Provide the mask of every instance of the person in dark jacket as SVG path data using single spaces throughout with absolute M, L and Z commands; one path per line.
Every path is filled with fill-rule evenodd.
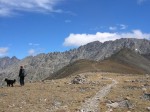
M 23 67 L 24 66 L 20 66 L 19 74 L 20 80 L 20 85 L 23 86 L 24 86 L 24 83 L 25 71 Z

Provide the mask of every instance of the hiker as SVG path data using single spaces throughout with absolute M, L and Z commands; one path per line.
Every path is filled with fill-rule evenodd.
M 24 78 L 26 75 L 25 76 L 25 71 L 23 67 L 24 66 L 20 66 L 19 76 L 20 78 L 20 85 L 23 86 L 24 84 Z

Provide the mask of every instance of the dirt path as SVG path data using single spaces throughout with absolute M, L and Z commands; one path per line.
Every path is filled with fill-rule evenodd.
M 100 108 L 98 107 L 101 99 L 107 95 L 110 91 L 112 87 L 118 83 L 116 80 L 110 78 L 106 78 L 112 80 L 112 83 L 104 87 L 100 90 L 98 91 L 94 97 L 90 98 L 87 100 L 85 102 L 81 107 L 80 110 L 80 112 L 100 112 Z

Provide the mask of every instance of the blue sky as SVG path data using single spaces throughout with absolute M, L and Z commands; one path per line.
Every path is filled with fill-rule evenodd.
M 32 55 L 34 56 L 40 53 L 47 53 L 57 51 L 65 51 L 96 40 L 103 42 L 110 40 L 113 40 L 121 38 L 143 38 L 150 39 L 150 12 L 150 0 L 0 0 L 0 57 L 6 56 L 10 57 L 15 56 L 21 59 L 27 56 Z

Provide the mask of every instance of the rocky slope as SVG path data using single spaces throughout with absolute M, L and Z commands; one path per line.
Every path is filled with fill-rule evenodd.
M 11 58 L 10 57 L 6 57 L 0 58 L 0 70 L 1 70 L 5 69 L 14 64 L 19 62 L 21 60 L 17 59 L 15 56 Z
M 12 78 L 17 78 L 19 69 L 20 64 L 21 65 L 25 66 L 26 70 L 28 74 L 26 80 L 30 80 L 33 81 L 45 79 L 47 77 L 52 74 L 52 73 L 57 71 L 68 64 L 80 59 L 94 60 L 97 61 L 102 60 L 106 58 L 112 56 L 110 55 L 114 54 L 124 47 L 134 50 L 139 53 L 145 55 L 150 53 L 150 42 L 149 40 L 141 39 L 129 39 L 123 38 L 125 39 L 120 39 L 113 41 L 108 41 L 103 43 L 96 41 L 80 47 L 79 48 L 64 52 L 57 52 L 45 54 L 40 54 L 36 56 L 32 57 L 32 56 L 24 58 L 24 59 L 0 71 L 0 81 L 2 81 L 5 77 Z

